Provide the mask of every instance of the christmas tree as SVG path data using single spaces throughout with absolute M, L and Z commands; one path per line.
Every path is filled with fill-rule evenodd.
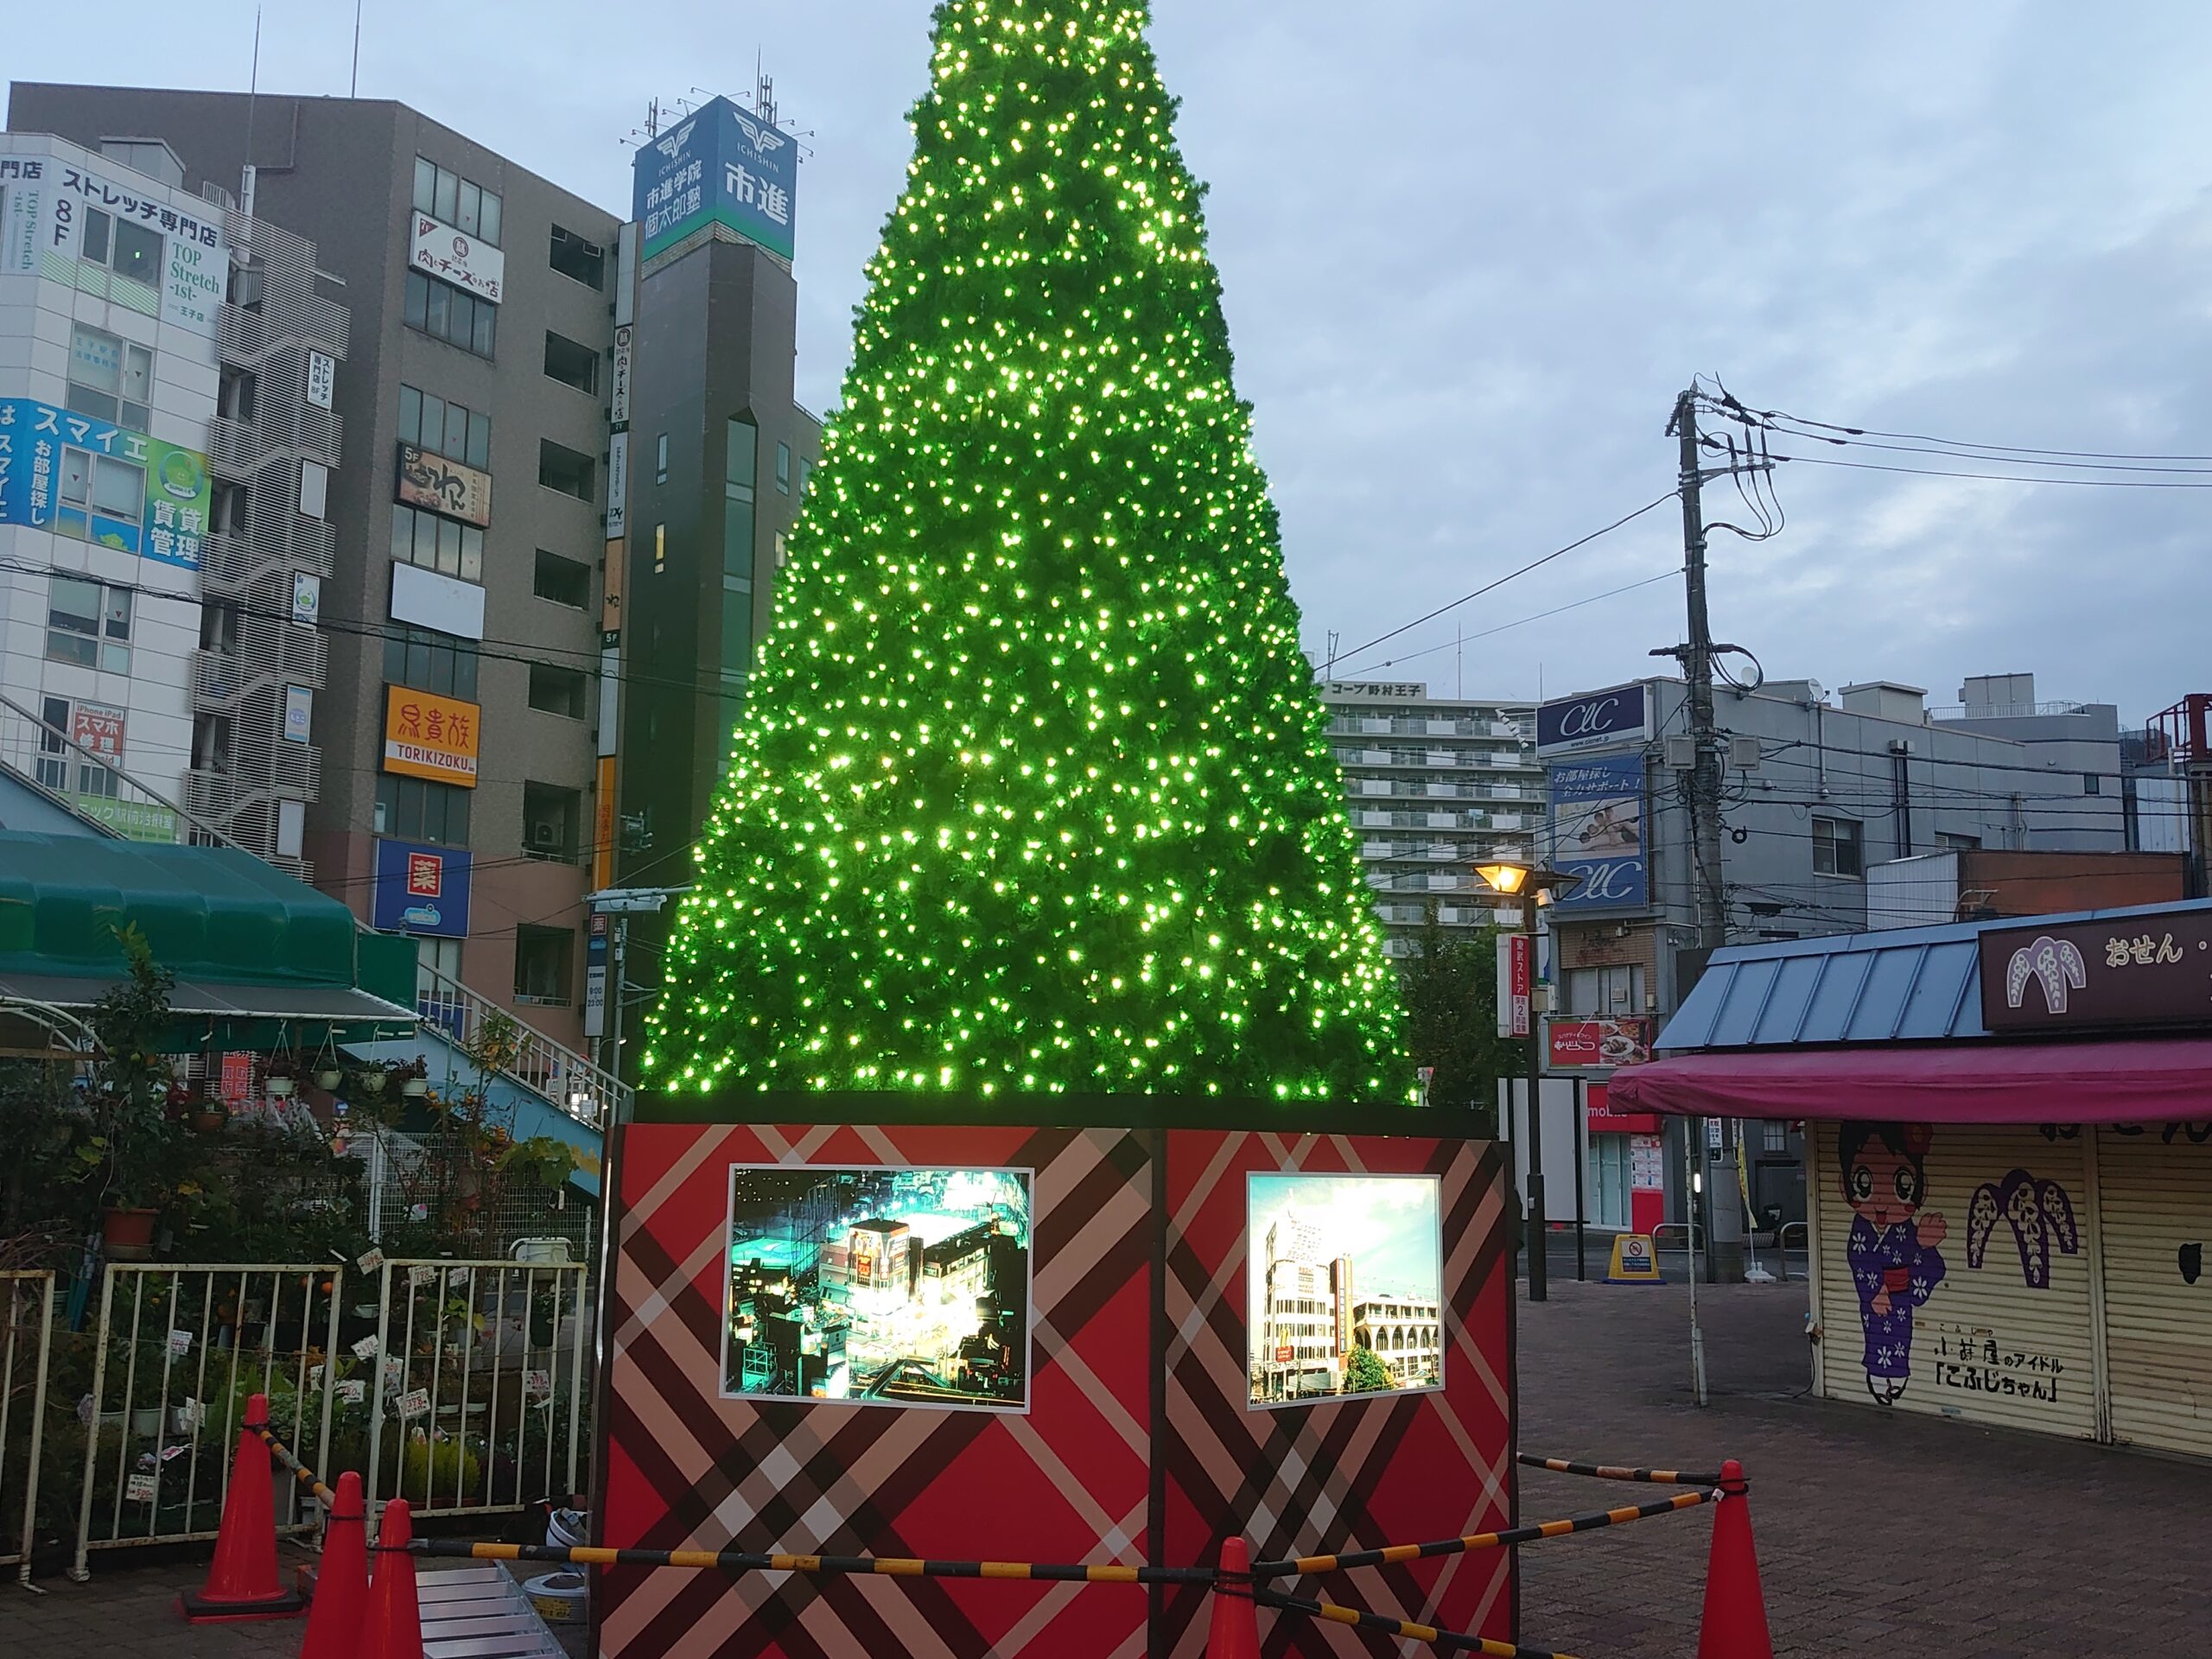
M 917 153 L 874 259 L 841 409 L 830 424 L 694 879 L 671 933 L 645 1075 L 659 1087 L 1405 1098 L 1400 1014 L 1281 567 L 1277 518 L 1253 454 L 1194 183 L 1177 149 L 1141 5 L 1099 0 L 944 0 L 934 13 L 932 84 L 912 113 Z

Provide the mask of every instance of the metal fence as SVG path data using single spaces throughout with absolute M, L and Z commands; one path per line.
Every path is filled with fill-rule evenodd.
M 372 1514 L 380 1500 L 404 1495 L 417 1516 L 518 1510 L 542 1496 L 575 1492 L 583 1467 L 583 1412 L 591 1318 L 583 1262 L 418 1259 L 385 1262 L 374 1342 L 357 1345 L 352 1357 L 367 1370 L 371 1407 L 365 1484 Z M 565 1254 L 555 1239 L 544 1254 Z
M 36 1541 L 37 1505 L 54 1298 L 54 1274 L 50 1271 L 0 1270 L 0 1316 L 5 1322 L 0 1338 L 0 1566 L 15 1565 L 19 1583 L 29 1582 L 31 1554 Z M 10 1544 L 9 1526 L 19 1516 Z

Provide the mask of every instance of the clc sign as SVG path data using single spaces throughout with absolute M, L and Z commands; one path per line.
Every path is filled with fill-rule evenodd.
M 1539 758 L 1611 747 L 1641 743 L 1649 737 L 1651 699 L 1647 684 L 1638 683 L 1543 703 L 1537 709 L 1535 753 Z

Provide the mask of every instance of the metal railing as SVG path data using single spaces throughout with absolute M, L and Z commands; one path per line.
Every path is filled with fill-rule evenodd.
M 574 1494 L 583 1466 L 583 1415 L 590 1320 L 585 1265 L 580 1262 L 389 1260 L 383 1264 L 377 1329 L 372 1344 L 355 1345 L 353 1357 L 367 1368 L 370 1436 L 365 1484 L 367 1510 L 374 1516 L 380 1502 L 404 1496 L 416 1516 L 517 1510 L 543 1496 Z M 397 1456 L 386 1456 L 387 1440 L 397 1442 Z
M 1787 1283 L 1791 1278 L 1788 1261 L 1789 1238 L 1793 1230 L 1803 1236 L 1804 1248 L 1809 1252 L 1809 1225 L 1805 1220 L 1784 1222 L 1777 1230 L 1777 1254 L 1779 1259 L 1779 1278 Z M 1808 1260 L 1808 1280 L 1811 1276 Z
M 105 825 L 127 838 L 173 843 L 183 838 L 192 820 L 172 801 L 140 785 L 109 760 L 0 693 L 0 765 L 67 810 Z
M 179 1265 L 110 1262 L 104 1270 L 93 1343 L 92 1389 L 77 1408 L 86 1433 L 72 1578 L 86 1578 L 91 1551 L 213 1539 L 217 1535 L 238 1437 L 251 1395 L 267 1395 L 272 1430 L 321 1467 L 328 1466 L 331 1397 L 322 1357 L 335 1349 L 345 1288 L 343 1268 L 327 1263 Z M 314 1525 L 296 1482 L 276 1481 L 272 1496 L 278 1533 L 304 1533 Z
M 596 1130 L 606 1127 L 611 1108 L 625 1116 L 632 1090 L 588 1058 L 519 1020 L 515 1056 L 500 1073 L 535 1092 L 579 1122 Z M 425 963 L 418 969 L 417 1014 L 423 1023 L 435 1026 L 459 1046 L 466 1047 L 474 1039 L 486 1017 L 496 1014 L 513 1020 L 514 1014 Z
M 31 1554 L 35 1541 L 47 1387 L 49 1374 L 55 1280 L 52 1271 L 0 1270 L 0 1318 L 4 1318 L 4 1330 L 0 1330 L 0 1566 L 16 1565 L 19 1584 L 29 1582 Z M 11 1546 L 7 1529 L 11 1519 L 20 1515 Z M 21 1489 L 20 1509 L 13 1500 Z

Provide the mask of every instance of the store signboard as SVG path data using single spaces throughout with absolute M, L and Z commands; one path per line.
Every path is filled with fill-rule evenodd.
M 399 445 L 396 499 L 402 503 L 480 526 L 489 525 L 493 481 L 489 474 L 404 443 Z
M 788 260 L 792 257 L 798 145 L 794 137 L 718 96 L 670 130 L 638 147 L 633 164 L 633 218 L 644 227 L 641 257 L 648 260 L 709 224 L 718 223 Z
M 504 251 L 419 211 L 412 213 L 410 264 L 415 269 L 497 304 L 503 297 Z
M 1646 683 L 1635 683 L 1544 702 L 1537 709 L 1535 755 L 1540 760 L 1556 755 L 1640 745 L 1651 735 L 1652 697 Z
M 463 849 L 379 838 L 376 842 L 372 925 L 379 930 L 440 937 L 466 938 L 469 928 L 473 855 Z
M 0 180 L 8 199 L 5 249 L 0 251 L 0 270 L 34 275 L 91 292 L 206 338 L 216 335 L 231 261 L 219 219 L 175 207 L 146 193 L 146 182 L 126 172 L 109 173 L 49 157 L 15 156 L 0 162 Z M 114 248 L 115 225 L 129 221 L 160 236 L 160 259 L 138 277 L 108 263 L 78 270 L 86 228 L 95 213 L 105 217 L 109 247 Z
M 1643 818 L 1645 761 L 1642 753 L 1571 757 L 1548 764 L 1554 868 L 1579 879 L 1555 897 L 1555 906 L 1561 912 L 1642 909 L 1650 901 Z
M 1622 1018 L 1552 1018 L 1546 1020 L 1548 1067 L 1554 1072 L 1605 1075 L 1619 1068 L 1649 1062 L 1654 1021 L 1644 1016 Z
M 383 770 L 388 773 L 420 778 L 472 789 L 476 786 L 480 723 L 480 707 L 474 702 L 402 687 L 387 686 Z
M 198 569 L 208 524 L 212 494 L 204 455 L 124 428 L 29 398 L 0 398 L 0 524 L 51 531 L 183 569 Z M 143 499 L 129 504 L 102 500 L 94 473 L 104 459 L 118 461 L 143 472 Z
M 1525 1037 L 1529 1034 L 1532 986 L 1531 939 L 1525 932 L 1501 936 L 1497 940 L 1497 1034 L 1502 1037 Z
M 2212 1025 L 2212 910 L 2184 908 L 2113 914 L 2082 921 L 2032 923 L 2018 927 L 1986 930 L 1978 936 L 1983 1023 L 1993 1032 L 2044 1032 L 2101 1027 Z

